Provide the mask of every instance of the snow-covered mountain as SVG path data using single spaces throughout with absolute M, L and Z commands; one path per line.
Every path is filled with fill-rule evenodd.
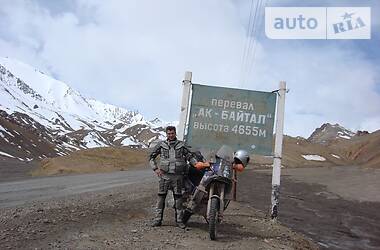
M 345 140 L 349 140 L 357 134 L 345 128 L 338 124 L 333 125 L 329 123 L 324 123 L 321 127 L 316 129 L 311 135 L 308 139 L 310 142 L 323 144 L 327 144 L 332 141 L 344 139 Z
M 13 157 L 26 160 L 66 154 L 70 151 L 85 148 L 104 146 L 112 146 L 133 145 L 137 147 L 146 147 L 150 142 L 163 136 L 163 127 L 170 123 L 161 122 L 158 118 L 148 122 L 142 115 L 135 111 L 130 111 L 126 109 L 92 99 L 86 99 L 81 94 L 70 87 L 65 83 L 55 79 L 40 71 L 26 64 L 12 59 L 0 57 L 0 152 L 0 156 Z

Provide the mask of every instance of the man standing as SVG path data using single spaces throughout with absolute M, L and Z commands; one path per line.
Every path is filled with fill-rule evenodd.
M 149 156 L 149 161 L 150 165 L 159 178 L 158 198 L 155 213 L 155 215 L 152 226 L 161 226 L 167 193 L 169 189 L 172 190 L 175 202 L 175 214 L 177 226 L 181 228 L 185 228 L 183 221 L 182 223 L 183 209 L 182 191 L 183 185 L 183 179 L 187 169 L 187 161 L 194 165 L 198 162 L 192 155 L 188 148 L 184 144 L 184 143 L 176 138 L 176 130 L 174 126 L 168 126 L 166 129 L 167 140 L 159 142 L 153 149 Z M 160 162 L 157 166 L 156 157 L 160 154 Z

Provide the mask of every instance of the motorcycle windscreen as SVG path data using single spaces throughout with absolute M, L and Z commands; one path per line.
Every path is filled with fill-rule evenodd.
M 234 153 L 232 148 L 226 145 L 223 145 L 217 152 L 216 154 L 218 159 L 215 165 L 214 171 L 216 172 L 218 176 L 228 179 L 232 179 L 232 169 L 233 153 Z
M 216 156 L 225 160 L 229 162 L 232 162 L 233 160 L 233 156 L 234 152 L 232 148 L 231 147 L 226 145 L 222 145 L 219 149 L 216 154 Z

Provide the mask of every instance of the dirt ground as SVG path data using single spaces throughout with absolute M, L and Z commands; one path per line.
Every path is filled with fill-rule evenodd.
M 174 211 L 170 208 L 166 209 L 163 226 L 151 229 L 150 225 L 153 205 L 155 201 L 156 183 L 148 182 L 137 185 L 129 185 L 122 188 L 116 188 L 106 191 L 72 196 L 61 199 L 39 202 L 34 202 L 28 205 L 0 210 L 0 249 L 159 249 L 303 249 L 317 249 L 316 245 L 302 236 L 279 224 L 275 224 L 265 218 L 263 214 L 244 202 L 237 202 L 230 205 L 225 216 L 225 220 L 218 229 L 218 241 L 210 241 L 208 237 L 207 226 L 203 218 L 197 217 L 192 218 L 187 229 L 183 230 L 174 226 Z
M 351 167 L 320 167 L 318 168 L 284 169 L 282 172 L 279 217 L 279 224 L 274 224 L 266 218 L 270 203 L 271 181 L 271 172 L 267 170 L 256 170 L 248 169 L 239 175 L 238 194 L 238 202 L 232 203 L 226 212 L 225 220 L 219 229 L 219 238 L 217 242 L 213 242 L 208 239 L 207 226 L 203 218 L 197 217 L 191 219 L 188 230 L 181 230 L 174 226 L 174 213 L 172 209 L 167 209 L 163 226 L 159 228 L 149 228 L 152 210 L 155 200 L 156 184 L 151 182 L 88 193 L 41 202 L 36 201 L 22 206 L 0 209 L 0 249 L 57 249 L 61 248 L 74 249 L 172 249 L 177 248 L 190 249 L 314 249 L 318 247 L 322 249 L 380 249 L 380 202 L 378 194 L 380 170 Z M 0 167 L 1 175 L 0 182 L 30 178 L 26 173 L 29 168 L 25 166 L 9 169 Z M 305 237 L 293 232 L 302 233 Z
M 372 169 L 365 170 L 355 167 L 322 168 L 290 169 L 283 171 L 281 182 L 279 217 L 280 222 L 294 230 L 303 234 L 317 242 L 322 249 L 380 249 L 380 203 L 378 199 L 379 182 L 380 172 Z M 267 171 L 248 170 L 239 176 L 239 183 L 238 200 L 249 204 L 253 207 L 262 211 L 270 211 L 271 173 Z
M 93 148 L 75 151 L 66 156 L 62 156 L 51 158 L 47 158 L 42 160 L 38 168 L 32 171 L 32 176 L 45 176 L 62 175 L 73 174 L 96 173 L 101 173 L 117 171 L 121 171 L 141 168 L 147 165 L 147 150 L 133 149 L 126 147 L 103 147 L 101 148 Z
M 336 194 L 347 200 L 356 201 L 365 201 L 380 202 L 380 183 L 379 179 L 380 175 L 380 169 L 358 167 L 356 166 L 339 166 L 335 167 L 315 168 L 287 169 L 283 171 L 284 176 L 288 177 L 296 181 L 310 183 L 320 184 L 326 187 L 329 192 Z

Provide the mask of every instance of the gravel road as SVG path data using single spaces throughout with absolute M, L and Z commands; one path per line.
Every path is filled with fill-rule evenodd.
M 318 243 L 321 249 L 348 250 L 376 250 L 380 249 L 380 201 L 379 196 L 380 184 L 379 180 L 380 170 L 376 169 L 365 169 L 353 166 L 343 166 L 339 167 L 326 167 L 295 169 L 283 169 L 281 180 L 279 215 L 279 220 L 285 225 L 308 236 Z M 254 208 L 267 212 L 270 206 L 271 184 L 271 171 L 253 170 L 247 169 L 239 178 L 238 200 L 251 204 Z
M 42 200 L 87 192 L 96 191 L 122 186 L 129 184 L 138 183 L 144 181 L 155 180 L 151 170 L 131 170 L 129 171 L 123 171 L 106 173 L 75 175 L 26 179 L 18 181 L 6 182 L 0 183 L 0 207 L 7 207 L 24 204 L 31 201 Z
M 203 217 L 193 216 L 185 231 L 175 226 L 173 208 L 166 208 L 163 226 L 156 228 L 150 227 L 153 208 L 156 198 L 156 178 L 150 170 L 140 170 L 99 174 L 52 177 L 1 183 L 0 234 L 0 249 L 179 249 L 315 249 L 319 249 L 312 241 L 278 223 L 274 223 L 266 218 L 264 214 L 245 202 L 232 202 L 225 214 L 224 220 L 218 228 L 218 241 L 211 241 L 208 236 L 208 227 Z

